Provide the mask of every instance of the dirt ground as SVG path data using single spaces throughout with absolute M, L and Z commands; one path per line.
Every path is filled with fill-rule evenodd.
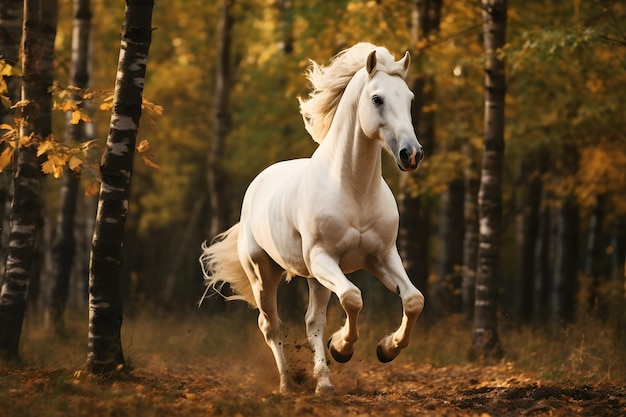
M 256 325 L 255 311 L 247 311 L 241 316 L 137 316 L 126 321 L 122 329 L 125 355 L 131 372 L 124 370 L 109 378 L 95 377 L 83 371 L 86 355 L 86 321 L 82 319 L 69 322 L 74 330 L 64 339 L 47 333 L 36 319 L 26 323 L 22 345 L 23 366 L 0 364 L 0 417 L 202 417 L 224 416 L 249 417 L 437 416 L 626 416 L 626 380 L 620 347 L 611 342 L 602 326 L 580 324 L 554 341 L 541 333 L 525 331 L 504 332 L 509 359 L 487 365 L 468 362 L 463 347 L 471 335 L 462 322 L 449 321 L 428 330 L 418 329 L 412 344 L 392 362 L 382 365 L 376 358 L 376 343 L 389 325 L 364 318 L 362 333 L 353 358 L 347 364 L 329 362 L 334 391 L 324 396 L 315 396 L 315 382 L 310 375 L 312 356 L 302 325 L 286 326 L 284 348 L 296 385 L 296 392 L 289 395 L 277 395 L 278 375 L 273 357 Z
M 516 371 L 506 364 L 483 367 L 473 365 L 434 367 L 405 360 L 383 365 L 369 358 L 346 364 L 333 364 L 331 369 L 335 390 L 332 394 L 320 397 L 314 394 L 314 383 L 303 369 L 297 372 L 298 392 L 285 397 L 274 393 L 278 380 L 273 364 L 265 354 L 231 363 L 213 358 L 201 358 L 194 364 L 165 363 L 158 357 L 144 357 L 135 370 L 111 379 L 96 378 L 80 371 L 43 369 L 31 367 L 0 367 L 0 417 L 45 416 L 268 416 L 582 416 L 626 416 L 626 387 L 611 380 L 592 385 L 569 383 L 539 382 L 535 376 Z

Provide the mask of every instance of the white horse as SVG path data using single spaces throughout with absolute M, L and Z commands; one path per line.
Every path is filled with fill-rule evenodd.
M 390 290 L 400 296 L 403 308 L 402 322 L 397 330 L 381 339 L 376 349 L 380 362 L 392 361 L 408 344 L 413 326 L 424 306 L 424 297 L 412 284 L 403 267 L 396 245 L 399 216 L 394 196 L 382 177 L 381 148 L 386 148 L 394 157 L 400 170 L 414 171 L 424 154 L 414 132 L 410 111 L 413 95 L 405 81 L 410 63 L 409 52 L 397 62 L 386 48 L 360 43 L 336 55 L 328 66 L 319 66 L 314 61 L 306 74 L 314 87 L 307 100 L 299 100 L 306 128 L 319 146 L 310 158 L 279 162 L 265 169 L 251 182 L 243 200 L 240 222 L 218 236 L 210 246 L 203 244 L 200 260 L 208 288 L 219 290 L 227 282 L 235 293 L 227 299 L 242 299 L 259 309 L 258 325 L 274 355 L 280 376 L 280 390 L 282 394 L 292 389 L 289 370 L 283 351 L 281 325 L 277 310 L 277 288 L 285 272 L 287 281 L 296 275 L 308 278 L 309 302 L 305 317 L 307 337 L 313 351 L 317 394 L 332 390 L 323 341 L 327 307 L 331 293 L 335 293 L 347 316 L 345 323 L 328 341 L 329 352 L 336 361 L 345 362 L 351 358 L 358 335 L 357 320 L 363 304 L 360 290 L 344 274 L 360 269 L 368 269 Z

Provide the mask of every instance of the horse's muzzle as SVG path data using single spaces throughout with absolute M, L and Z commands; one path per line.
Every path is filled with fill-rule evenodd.
M 418 145 L 418 147 L 404 148 L 399 151 L 398 166 L 402 171 L 411 171 L 416 170 L 418 166 L 420 161 L 424 159 L 424 153 L 422 145 Z

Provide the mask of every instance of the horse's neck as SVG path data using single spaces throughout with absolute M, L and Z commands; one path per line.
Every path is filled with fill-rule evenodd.
M 381 149 L 380 142 L 366 137 L 360 127 L 357 115 L 358 96 L 359 91 L 350 91 L 350 87 L 358 89 L 358 85 L 348 85 L 339 105 L 328 133 L 326 137 L 316 152 L 316 157 L 325 163 L 333 178 L 338 179 L 341 184 L 362 195 L 366 195 L 379 186 L 382 173 L 381 162 Z M 357 94 L 356 97 L 349 94 Z

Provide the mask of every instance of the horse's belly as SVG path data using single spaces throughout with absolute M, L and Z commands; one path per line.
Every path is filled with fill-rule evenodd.
M 261 245 L 273 260 L 278 264 L 288 273 L 292 275 L 296 275 L 310 278 L 310 274 L 303 258 L 302 249 L 302 243 L 299 234 L 294 230 L 280 232 L 276 222 L 271 234 L 272 238 L 267 242 Z
M 304 277 L 311 277 L 311 275 L 303 260 L 301 256 L 292 256 L 294 257 L 289 257 L 285 260 L 285 264 L 283 267 L 288 274 Z

